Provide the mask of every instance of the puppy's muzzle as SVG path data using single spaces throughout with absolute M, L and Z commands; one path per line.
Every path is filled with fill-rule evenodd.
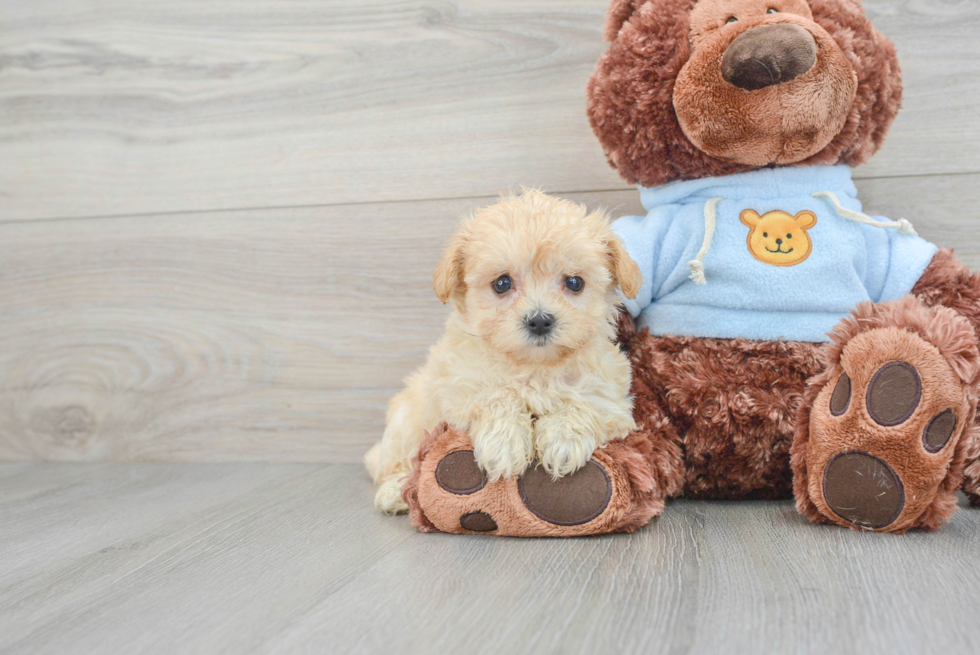
M 524 321 L 525 329 L 533 336 L 542 338 L 550 335 L 554 328 L 555 324 L 555 318 L 553 314 L 537 312 L 537 313 L 525 317 Z

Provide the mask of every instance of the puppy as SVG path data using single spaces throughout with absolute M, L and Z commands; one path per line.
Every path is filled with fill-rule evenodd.
M 374 504 L 389 514 L 408 509 L 399 494 L 404 478 L 411 470 L 411 461 L 425 435 L 443 420 L 470 434 L 476 460 L 491 480 L 518 475 L 536 458 L 553 479 L 566 475 L 585 465 L 596 448 L 633 430 L 629 361 L 614 342 L 618 286 L 627 297 L 634 298 L 642 282 L 642 274 L 611 229 L 605 213 L 588 213 L 584 207 L 531 190 L 480 210 L 462 223 L 434 273 L 434 289 L 440 300 L 452 306 L 445 334 L 431 350 L 424 366 L 407 379 L 406 388 L 391 400 L 383 439 L 365 456 L 365 463 L 378 488 Z

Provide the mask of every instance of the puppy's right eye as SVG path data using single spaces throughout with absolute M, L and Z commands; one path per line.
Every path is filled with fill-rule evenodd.
M 513 285 L 511 277 L 507 275 L 502 275 L 493 282 L 492 287 L 495 293 L 502 295 L 506 293 L 512 289 Z
M 726 24 L 737 22 L 737 17 L 733 16 L 726 21 Z

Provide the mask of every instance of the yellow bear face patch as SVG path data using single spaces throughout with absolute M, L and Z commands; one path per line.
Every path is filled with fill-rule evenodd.
M 800 263 L 808 258 L 812 250 L 812 242 L 807 231 L 817 224 L 817 217 L 812 211 L 801 211 L 795 216 L 783 211 L 774 211 L 761 215 L 750 208 L 741 213 L 740 218 L 742 223 L 751 228 L 747 240 L 749 250 L 756 259 L 765 263 L 777 266 L 792 266 Z

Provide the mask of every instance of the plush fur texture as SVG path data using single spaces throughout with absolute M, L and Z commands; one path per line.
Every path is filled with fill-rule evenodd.
M 752 11 L 763 10 L 741 26 L 736 23 L 717 28 L 718 40 L 711 52 L 757 23 L 791 22 L 809 26 L 809 31 L 818 39 L 825 62 L 786 86 L 790 91 L 747 92 L 722 86 L 710 61 L 688 69 L 687 77 L 698 82 L 685 90 L 678 77 L 697 51 L 693 41 L 704 33 L 703 25 L 692 33 L 691 16 L 696 0 L 614 0 L 607 16 L 606 37 L 613 42 L 599 62 L 588 86 L 588 115 L 611 164 L 628 182 L 649 187 L 675 180 L 725 175 L 750 170 L 771 157 L 772 123 L 759 138 L 760 120 L 764 123 L 779 115 L 798 125 L 772 162 L 803 165 L 844 163 L 854 167 L 868 160 L 880 147 L 901 103 L 901 77 L 894 46 L 870 24 L 858 3 L 851 0 L 813 0 L 808 4 L 814 20 L 788 12 L 785 16 L 764 14 L 766 6 L 780 5 L 792 10 L 798 2 L 751 3 Z M 815 153 L 809 151 L 826 140 L 826 124 L 838 125 L 835 105 L 847 87 L 841 63 L 849 65 L 857 84 L 840 131 Z M 700 139 L 703 150 L 693 143 L 682 127 L 674 106 L 678 98 L 689 123 L 703 122 L 702 134 L 716 134 L 719 126 L 732 130 L 719 145 Z M 715 100 L 734 103 L 741 110 L 728 112 L 741 117 L 740 125 L 714 125 L 721 118 L 714 113 L 697 117 L 697 110 L 709 111 L 718 104 Z M 806 103 L 819 99 L 822 117 L 814 116 Z M 804 91 L 806 80 L 825 91 Z M 816 84 L 817 71 L 825 71 L 828 77 Z M 744 162 L 738 150 L 745 145 Z M 706 88 L 710 96 L 698 96 Z
M 929 360 L 920 369 L 946 369 L 946 384 L 954 376 L 966 406 L 958 409 L 966 417 L 975 412 L 980 366 L 975 334 L 980 322 L 980 278 L 957 261 L 949 249 L 938 253 L 915 289 L 915 296 L 883 306 L 865 305 L 841 325 L 832 344 L 659 337 L 636 331 L 634 322 L 624 311 L 619 314 L 617 330 L 621 344 L 629 353 L 635 371 L 632 382 L 637 430 L 626 439 L 611 442 L 602 450 L 625 470 L 630 482 L 630 500 L 620 495 L 607 512 L 582 531 L 546 524 L 524 512 L 512 484 L 489 484 L 478 501 L 439 493 L 431 471 L 420 466 L 427 458 L 436 463 L 442 453 L 468 446 L 465 437 L 454 433 L 445 438 L 451 442 L 432 456 L 429 452 L 447 433 L 438 430 L 422 444 L 414 471 L 403 491 L 415 527 L 424 531 L 438 531 L 426 512 L 438 515 L 443 529 L 460 533 L 459 516 L 475 509 L 521 520 L 502 519 L 499 533 L 517 536 L 566 536 L 635 529 L 663 512 L 665 498 L 684 496 L 693 498 L 760 499 L 790 498 L 795 494 L 801 514 L 814 521 L 833 522 L 832 513 L 814 503 L 807 466 L 812 410 L 819 396 L 835 379 L 846 344 L 856 345 L 855 364 L 874 369 L 880 342 L 898 342 L 906 351 L 886 350 L 888 357 Z M 921 416 L 894 452 L 874 451 L 894 464 L 909 495 L 919 497 L 888 530 L 899 533 L 912 529 L 935 529 L 955 511 L 955 491 L 962 486 L 975 503 L 980 497 L 980 430 L 976 419 L 963 421 L 937 461 L 927 457 L 920 448 Z M 847 448 L 876 449 L 874 443 L 857 444 L 847 430 L 821 445 L 823 458 Z M 957 392 L 931 392 L 934 400 L 924 400 L 922 416 L 929 417 Z M 855 338 L 883 331 L 891 337 L 861 342 Z M 914 456 L 926 461 L 922 467 L 902 467 L 902 462 Z M 419 487 L 429 488 L 429 506 L 419 502 Z M 925 346 L 910 347 L 919 338 Z
M 383 440 L 368 453 L 364 462 L 379 488 L 375 505 L 387 512 L 403 511 L 401 486 L 425 433 L 444 421 L 470 434 L 477 462 L 493 480 L 516 477 L 535 459 L 556 479 L 583 467 L 596 448 L 633 430 L 629 363 L 614 343 L 618 286 L 631 298 L 639 287 L 641 274 L 611 230 L 605 213 L 588 213 L 584 207 L 529 190 L 519 197 L 508 197 L 466 219 L 450 243 L 433 277 L 438 298 L 453 305 L 443 338 L 431 349 L 427 363 L 407 381 L 406 389 L 392 399 Z M 531 320 L 540 315 L 549 315 L 554 327 L 544 335 L 531 332 Z M 568 279 L 574 277 L 585 283 L 579 291 L 568 287 Z M 501 294 L 493 285 L 505 278 L 508 284 Z
M 416 467 L 403 492 L 417 528 L 460 532 L 460 517 L 471 510 L 500 515 L 498 534 L 567 536 L 638 527 L 662 511 L 665 498 L 796 498 L 799 511 L 810 520 L 856 527 L 836 514 L 825 494 L 823 469 L 840 453 L 860 451 L 885 463 L 904 489 L 898 517 L 882 530 L 936 529 L 956 508 L 954 493 L 962 487 L 974 503 L 980 503 L 980 429 L 976 413 L 980 384 L 980 276 L 971 273 L 947 251 L 939 251 L 909 297 L 892 303 L 863 305 L 837 327 L 831 344 L 651 336 L 648 331 L 637 332 L 630 316 L 620 312 L 616 329 L 634 370 L 631 383 L 636 430 L 625 439 L 612 441 L 594 453 L 617 482 L 608 509 L 582 530 L 535 523 L 518 497 L 514 478 L 491 482 L 471 497 L 440 493 L 433 469 L 444 454 L 471 446 L 463 434 L 443 429 L 432 433 L 417 452 Z M 588 85 L 588 116 L 612 166 L 629 182 L 646 186 L 744 172 L 764 165 L 863 164 L 879 149 L 901 103 L 901 77 L 893 45 L 872 27 L 857 0 L 612 0 L 604 33 L 610 44 Z M 724 71 L 726 47 L 755 29 L 782 25 L 767 36 L 793 44 L 795 72 L 774 89 L 762 79 L 752 92 L 729 83 L 734 69 Z M 886 427 L 873 420 L 863 399 L 875 373 L 897 359 L 911 364 L 922 384 L 915 411 L 901 423 Z M 947 441 L 933 453 L 923 447 L 930 420 L 949 409 L 958 420 Z M 831 396 L 844 370 L 852 379 L 852 405 L 838 417 L 828 410 Z M 462 272 L 440 267 L 445 295 L 462 304 L 470 281 Z M 479 450 L 479 430 L 472 444 Z
M 741 339 L 704 339 L 689 337 L 653 337 L 645 330 L 631 336 L 627 342 L 634 371 L 635 415 L 638 423 L 656 436 L 655 447 L 671 455 L 663 486 L 689 498 L 788 498 L 793 490 L 788 456 L 807 379 L 822 370 L 818 345 L 790 342 L 758 342 Z
M 676 78 L 673 101 L 675 112 L 684 135 L 701 151 L 723 161 L 754 166 L 797 163 L 812 156 L 827 146 L 845 125 L 856 91 L 857 79 L 841 49 L 827 31 L 813 21 L 808 6 L 799 0 L 740 0 L 734 3 L 717 0 L 701 0 L 692 12 L 692 54 Z M 753 39 L 752 47 L 765 46 L 766 30 L 776 26 L 799 27 L 799 38 L 811 38 L 816 45 L 816 62 L 808 71 L 788 82 L 750 91 L 732 85 L 723 78 L 723 66 L 717 65 L 738 39 Z M 767 7 L 783 5 L 783 11 L 767 15 Z M 726 23 L 726 16 L 738 15 L 734 22 Z M 693 29 L 696 18 L 701 29 Z
M 901 533 L 913 528 L 934 529 L 951 516 L 956 507 L 955 493 L 962 484 L 964 462 L 978 435 L 975 425 L 978 385 L 980 381 L 980 355 L 973 327 L 963 316 L 946 307 L 930 307 L 914 296 L 883 304 L 863 303 L 835 329 L 834 341 L 823 350 L 828 368 L 811 382 L 798 418 L 796 439 L 792 451 L 795 494 L 799 511 L 812 520 L 861 529 L 837 517 L 828 505 L 821 488 L 824 469 L 832 456 L 845 451 L 864 451 L 889 463 L 904 485 L 905 506 L 895 521 L 883 530 Z M 923 385 L 922 397 L 911 417 L 900 425 L 886 428 L 872 421 L 863 405 L 866 387 L 879 367 L 895 360 L 913 365 Z M 941 451 L 932 455 L 923 448 L 922 437 L 930 420 L 945 409 L 953 409 L 957 417 L 956 432 Z M 853 386 L 851 407 L 842 417 L 831 416 L 829 401 L 834 384 L 845 370 Z
M 924 273 L 912 292 L 928 306 L 944 306 L 954 310 L 970 322 L 980 339 L 980 274 L 972 272 L 956 259 L 952 250 L 943 248 L 935 257 L 932 264 Z M 980 505 L 980 437 L 967 440 L 963 489 L 973 505 Z
M 969 272 L 947 251 L 939 251 L 909 297 L 891 304 L 862 306 L 836 329 L 833 344 L 657 337 L 637 332 L 624 316 L 618 329 L 632 359 L 637 424 L 647 430 L 666 463 L 661 487 L 689 497 L 776 498 L 795 493 L 799 509 L 807 518 L 854 527 L 831 509 L 822 484 L 824 468 L 840 453 L 862 451 L 884 463 L 902 486 L 901 513 L 885 530 L 934 529 L 955 510 L 954 492 L 962 486 L 974 503 L 980 502 L 980 441 L 975 414 L 977 391 L 977 340 L 980 333 L 980 277 Z M 588 85 L 588 116 L 612 166 L 628 181 L 649 188 L 673 181 L 722 176 L 768 166 L 865 163 L 880 147 L 901 103 L 901 77 L 893 45 L 869 23 L 859 2 L 845 0 L 611 0 L 604 34 L 610 44 Z M 856 404 L 838 417 L 829 412 L 830 398 L 843 371 L 848 370 L 856 395 L 866 391 L 872 375 L 894 360 L 908 361 L 918 372 L 922 391 L 915 412 L 900 425 L 884 428 Z M 922 442 L 930 420 L 948 408 L 959 420 L 949 441 L 936 453 L 927 452 Z M 772 76 L 771 80 L 749 66 L 761 62 Z
M 508 478 L 488 483 L 477 492 L 465 495 L 455 495 L 441 488 L 436 481 L 435 472 L 439 462 L 450 453 L 472 449 L 472 444 L 466 435 L 442 423 L 426 437 L 414 459 L 413 471 L 403 488 L 402 494 L 414 527 L 423 532 L 438 531 L 463 534 L 472 532 L 461 527 L 460 518 L 471 512 L 482 512 L 492 517 L 498 528 L 489 532 L 497 536 L 530 537 L 571 537 L 614 532 L 630 532 L 649 523 L 652 518 L 663 511 L 665 494 L 659 486 L 655 468 L 655 456 L 651 441 L 642 432 L 634 432 L 625 439 L 613 441 L 593 454 L 593 460 L 604 468 L 612 484 L 612 494 L 606 508 L 599 516 L 583 524 L 571 526 L 559 526 L 543 520 L 528 510 L 521 498 L 516 478 Z
M 661 459 L 661 487 L 670 495 L 698 498 L 786 498 L 794 496 L 794 479 L 800 511 L 813 520 L 828 521 L 809 498 L 806 452 L 812 406 L 834 376 L 845 343 L 858 334 L 885 327 L 917 331 L 938 353 L 963 386 L 964 395 L 974 407 L 980 379 L 976 378 L 976 330 L 980 323 L 980 275 L 972 274 L 947 250 L 939 251 L 910 298 L 887 306 L 867 306 L 843 324 L 831 344 L 664 337 L 653 337 L 646 331 L 637 332 L 630 316 L 622 312 L 618 326 L 621 341 L 629 351 L 634 370 L 632 386 L 638 427 L 648 432 Z M 974 419 L 956 440 L 952 459 L 921 517 L 898 526 L 898 532 L 911 528 L 933 529 L 956 508 L 951 494 L 962 485 L 975 503 L 980 497 L 980 432 Z M 791 465 L 790 450 L 795 438 L 796 442 Z M 936 471 L 923 469 L 923 479 Z M 930 307 L 942 308 L 937 316 Z

